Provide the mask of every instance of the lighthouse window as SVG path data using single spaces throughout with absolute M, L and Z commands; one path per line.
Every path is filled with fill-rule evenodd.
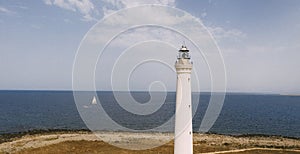
M 188 78 L 188 82 L 190 82 L 190 78 Z

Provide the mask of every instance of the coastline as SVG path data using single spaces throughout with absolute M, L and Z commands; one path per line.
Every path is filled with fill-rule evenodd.
M 101 151 L 101 147 L 110 149 L 114 151 L 125 151 L 128 153 L 134 153 L 138 151 L 126 150 L 118 147 L 129 147 L 133 149 L 137 147 L 140 148 L 146 147 L 155 143 L 156 142 L 167 143 L 159 147 L 153 149 L 143 150 L 147 153 L 153 151 L 161 150 L 165 152 L 173 149 L 172 133 L 142 133 L 124 132 L 102 131 L 97 132 L 97 136 L 88 130 L 36 130 L 17 134 L 5 135 L 1 135 L 0 138 L 2 142 L 0 145 L 0 153 L 19 153 L 34 152 L 34 150 L 41 150 L 46 149 L 50 150 L 55 149 L 54 147 L 67 146 L 76 147 L 77 144 L 84 145 L 88 145 L 89 147 L 81 149 L 82 150 L 88 149 L 93 145 Z M 225 135 L 206 133 L 208 134 L 198 133 L 194 133 L 194 150 L 199 153 L 206 152 L 212 152 L 232 150 L 250 149 L 271 150 L 279 150 L 284 151 L 289 150 L 300 154 L 300 138 L 290 138 L 277 136 L 255 135 Z M 102 141 L 102 139 L 108 140 L 113 144 L 119 146 L 117 147 Z M 130 143 L 128 139 L 135 142 Z M 96 137 L 100 135 L 100 138 Z

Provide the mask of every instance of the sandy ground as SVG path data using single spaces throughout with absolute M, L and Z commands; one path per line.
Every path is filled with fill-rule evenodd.
M 0 153 L 77 153 L 97 153 L 126 154 L 134 153 L 132 154 L 149 153 L 173 153 L 173 142 L 172 140 L 173 134 L 165 133 L 138 133 L 116 132 L 98 132 L 97 135 L 87 132 L 70 132 L 68 133 L 58 132 L 56 133 L 46 134 L 26 135 L 20 138 L 13 139 L 12 141 L 0 144 Z M 260 137 L 256 136 L 250 137 L 235 137 L 222 135 L 208 134 L 202 134 L 194 133 L 194 153 L 205 153 L 209 154 L 218 153 L 237 153 L 242 154 L 257 153 L 261 153 L 265 154 L 270 153 L 300 153 L 300 139 L 291 139 L 280 137 Z M 157 143 L 161 144 L 165 143 L 164 145 L 154 148 L 143 150 L 126 150 L 129 149 L 144 149 L 150 147 L 156 146 Z M 127 149 L 123 149 L 119 147 L 127 147 Z M 106 143 L 108 140 L 111 144 Z M 105 143 L 101 140 L 107 141 Z

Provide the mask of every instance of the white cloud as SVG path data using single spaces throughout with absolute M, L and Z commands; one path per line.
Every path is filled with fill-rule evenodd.
M 165 9 L 151 8 L 155 11 L 145 11 L 148 9 L 142 8 L 133 8 L 126 11 L 126 13 L 122 12 L 115 14 L 110 17 L 105 19 L 105 27 L 101 27 L 99 31 L 104 31 L 100 36 L 95 32 L 95 36 L 91 37 L 90 41 L 94 43 L 104 43 L 108 40 L 104 40 L 105 36 L 109 36 L 113 34 L 118 31 L 123 31 L 122 26 L 131 25 L 137 25 L 150 23 L 156 25 L 154 24 L 163 25 L 167 25 L 171 27 L 176 26 L 174 27 L 185 29 L 181 33 L 187 34 L 202 41 L 209 40 L 209 35 L 198 35 L 201 30 L 201 33 L 207 33 L 205 28 L 194 25 L 196 21 L 203 23 L 200 18 L 192 18 L 188 13 L 180 14 L 181 13 L 176 14 L 170 9 Z M 134 44 L 135 40 L 140 40 L 155 39 L 160 40 L 163 38 L 172 42 L 176 42 L 173 44 L 181 44 L 184 39 L 178 37 L 174 37 L 173 33 L 167 32 L 156 27 L 157 31 L 153 31 L 153 28 L 146 28 L 142 30 L 144 32 L 136 31 L 128 31 L 126 37 L 123 38 L 121 37 L 116 41 L 114 45 L 119 46 L 129 46 Z M 236 43 L 236 40 L 240 40 L 246 38 L 247 35 L 243 32 L 237 29 L 226 29 L 222 27 L 218 26 L 213 26 L 209 25 L 207 26 L 204 24 L 211 33 L 218 43 L 223 42 L 227 43 L 232 44 Z M 115 5 L 120 5 L 122 4 L 116 3 Z
M 54 5 L 67 10 L 74 11 L 74 12 L 78 11 L 82 14 L 85 21 L 89 21 L 98 20 L 94 18 L 93 15 L 95 12 L 97 15 L 97 9 L 96 11 L 94 5 L 91 1 L 87 0 L 44 0 L 44 3 L 48 5 Z
M 111 7 L 105 6 L 104 5 L 103 10 L 104 16 L 106 16 L 120 9 L 124 8 L 128 8 L 135 7 L 141 5 L 154 4 L 159 5 L 163 5 L 173 7 L 175 7 L 175 0 L 102 0 L 102 1 L 110 6 Z
M 189 20 L 187 16 L 170 16 L 168 11 L 152 12 L 145 12 L 142 11 L 138 12 L 131 12 L 131 18 L 124 17 L 121 15 L 117 16 L 117 18 L 108 18 L 109 22 L 113 25 L 117 25 L 131 23 L 139 22 L 143 21 L 147 22 L 149 18 L 156 18 L 151 21 L 163 21 L 167 25 L 174 25 L 180 23 L 185 23 L 186 20 Z M 44 3 L 48 5 L 54 5 L 64 9 L 76 12 L 77 11 L 81 13 L 84 21 L 91 21 L 96 20 L 94 16 L 98 12 L 93 3 L 89 0 L 44 0 Z M 102 9 L 104 16 L 111 14 L 121 9 L 135 7 L 141 5 L 154 4 L 159 5 L 163 5 L 173 7 L 175 7 L 176 3 L 175 0 L 102 0 L 104 3 Z M 235 29 L 225 29 L 221 27 L 215 26 L 207 26 L 208 29 L 218 41 L 225 40 L 237 40 L 245 38 L 246 34 L 239 30 Z M 189 25 L 189 31 L 199 30 L 196 28 L 191 28 Z M 205 11 L 200 16 L 204 17 L 207 15 Z M 199 18 L 198 21 L 202 22 Z M 111 30 L 108 30 L 109 34 Z
M 101 0 L 104 2 L 108 4 L 110 4 L 119 9 L 122 8 L 128 8 L 137 6 L 142 5 L 150 4 L 165 5 L 173 7 L 175 6 L 175 0 Z
M 94 42 L 100 42 L 105 43 L 106 41 L 104 36 L 109 36 L 115 33 L 115 32 L 124 30 L 124 26 L 129 25 L 138 25 L 150 23 L 152 25 L 164 25 L 182 27 L 186 27 L 187 25 L 186 31 L 191 31 L 190 34 L 192 34 L 196 31 L 198 32 L 201 27 L 195 27 L 191 28 L 189 22 L 194 21 L 194 18 L 192 18 L 187 14 L 179 14 L 181 13 L 175 14 L 171 11 L 173 10 L 157 8 L 152 8 L 152 12 L 148 7 L 144 8 L 138 8 L 130 9 L 125 13 L 121 12 L 110 17 L 105 19 L 103 25 L 105 27 L 101 27 L 98 29 L 104 33 L 99 36 L 96 32 L 94 37 L 89 41 Z M 135 39 L 138 40 L 156 39 L 160 40 L 161 38 L 165 38 L 171 42 L 182 43 L 183 39 L 174 37 L 173 33 L 166 31 L 158 27 L 147 27 L 147 26 L 137 31 L 133 30 L 128 30 L 126 33 L 126 38 L 121 38 L 117 40 L 117 45 L 124 46 L 132 45 Z
M 0 13 L 9 14 L 9 15 L 14 14 L 16 13 L 4 7 L 0 6 Z
M 44 0 L 44 3 L 48 5 L 52 5 L 52 1 L 50 0 Z
M 89 0 L 44 0 L 44 3 L 48 5 L 54 5 L 64 9 L 76 12 L 76 11 L 80 12 L 83 16 L 83 21 L 96 21 L 95 16 L 98 12 L 93 3 Z M 111 14 L 121 9 L 135 7 L 141 5 L 154 4 L 159 5 L 163 5 L 173 7 L 175 7 L 176 3 L 175 0 L 102 0 L 104 3 L 102 9 L 104 16 Z M 237 40 L 246 37 L 246 34 L 236 29 L 231 29 L 227 30 L 221 27 L 211 26 L 207 26 L 208 29 L 213 35 L 217 40 L 228 39 Z M 147 18 L 152 18 L 154 17 L 161 21 L 161 18 L 166 18 L 162 20 L 169 24 L 173 24 L 180 23 L 184 21 L 186 17 L 182 16 L 183 17 L 170 18 L 167 11 L 166 14 L 159 14 L 156 12 L 151 12 L 151 14 L 146 14 L 136 13 L 131 15 L 136 16 L 135 20 L 147 20 Z M 118 24 L 135 22 L 133 21 L 128 21 L 128 18 L 119 18 L 117 19 L 111 19 L 112 23 L 116 22 Z M 207 14 L 205 12 L 200 15 L 204 18 Z M 200 23 L 202 21 L 199 19 Z
M 232 39 L 237 40 L 241 39 L 246 38 L 247 35 L 241 31 L 237 29 L 231 29 L 227 30 L 221 27 L 218 27 L 211 26 L 207 27 L 208 29 L 217 40 L 228 39 Z

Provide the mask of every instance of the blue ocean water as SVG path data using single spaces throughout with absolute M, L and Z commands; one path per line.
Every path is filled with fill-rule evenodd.
M 300 97 L 293 96 L 271 95 L 247 94 L 236 94 L 230 93 L 226 95 L 224 104 L 220 115 L 210 131 L 211 132 L 223 134 L 254 134 L 277 135 L 300 138 Z M 9 133 L 24 132 L 29 130 L 44 129 L 70 129 L 74 130 L 81 129 L 87 129 L 78 112 L 75 104 L 72 91 L 0 91 L 0 134 Z M 102 106 L 110 116 L 116 122 L 126 127 L 139 130 L 149 129 L 160 125 L 172 117 L 175 112 L 175 93 L 169 92 L 164 103 L 158 111 L 148 116 L 143 116 L 137 115 L 124 111 L 114 98 L 112 92 L 98 92 L 98 96 L 101 101 Z M 201 93 L 199 105 L 193 120 L 193 131 L 199 130 L 200 124 L 209 102 L 210 97 L 210 93 Z M 148 92 L 131 92 L 132 96 L 139 102 L 146 102 L 151 98 Z M 192 95 L 200 95 L 196 93 Z

